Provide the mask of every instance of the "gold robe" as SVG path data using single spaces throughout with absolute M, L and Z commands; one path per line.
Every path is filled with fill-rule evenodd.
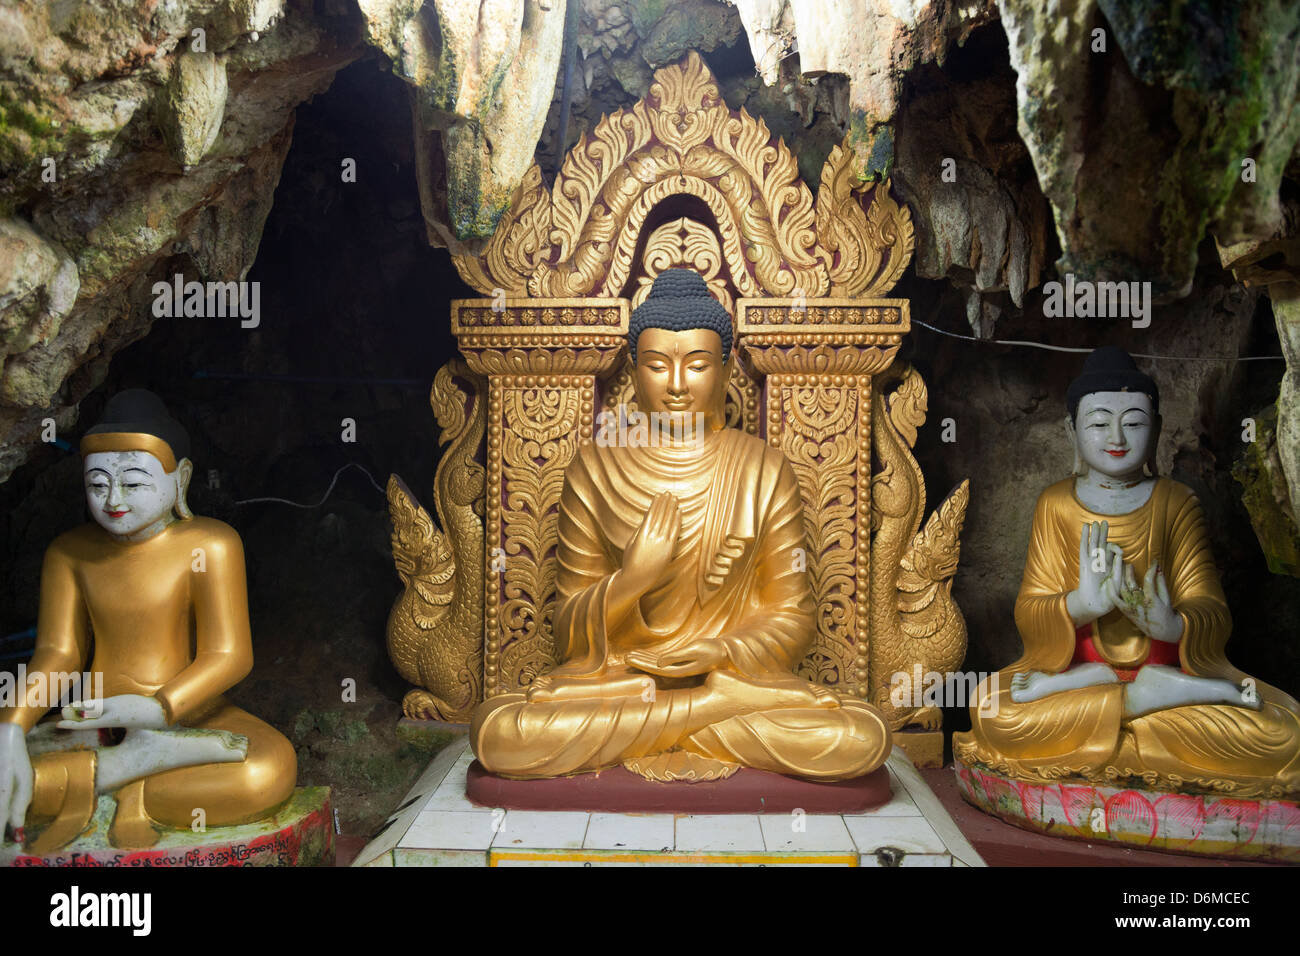
M 970 732 L 953 734 L 954 754 L 966 763 L 977 762 L 1013 777 L 1037 782 L 1072 776 L 1103 782 L 1136 775 L 1157 789 L 1175 789 L 1186 785 L 1246 796 L 1278 796 L 1300 792 L 1300 708 L 1292 697 L 1262 682 L 1255 682 L 1261 709 L 1225 704 L 1177 706 L 1132 719 L 1122 718 L 1123 684 L 1107 684 L 1056 693 L 1021 705 L 1010 699 L 1012 675 L 1030 671 L 1058 673 L 1073 665 L 1077 632 L 1066 608 L 1066 595 L 1078 585 L 1078 542 L 1084 522 L 1107 521 L 1109 541 L 1119 545 L 1141 581 L 1152 562 L 1159 561 L 1169 585 L 1171 602 L 1186 624 L 1178 649 L 1181 669 L 1190 674 L 1240 683 L 1248 677 L 1228 663 L 1224 651 L 1231 629 L 1231 619 L 1217 574 L 1202 509 L 1189 487 L 1160 477 L 1147 503 L 1127 515 L 1099 515 L 1077 501 L 1072 477 L 1049 487 L 1038 499 L 1015 617 L 1025 655 L 980 687 Z M 1152 641 L 1115 609 L 1093 624 L 1093 645 L 1104 661 L 1118 669 L 1141 666 Z M 996 685 L 996 700 L 987 699 Z
M 550 777 L 595 770 L 655 754 L 683 752 L 722 762 L 817 779 L 843 779 L 862 775 L 881 765 L 890 750 L 889 728 L 876 710 L 860 700 L 841 699 L 833 707 L 771 706 L 771 695 L 748 694 L 744 685 L 727 681 L 729 703 L 719 715 L 716 696 L 706 707 L 704 678 L 656 678 L 652 694 L 638 693 L 627 681 L 647 678 L 624 661 L 633 649 L 675 650 L 695 641 L 716 641 L 726 648 L 728 673 L 795 687 L 806 696 L 812 685 L 792 673 L 815 635 L 814 601 L 795 549 L 805 549 L 802 500 L 792 469 L 780 451 L 737 429 L 724 429 L 710 434 L 705 447 L 581 447 L 567 471 L 560 501 L 557 592 L 553 631 L 560 664 L 547 677 L 568 684 L 569 699 L 529 701 L 527 693 L 502 694 L 482 703 L 473 717 L 470 740 L 478 760 L 490 771 L 510 777 Z M 606 632 L 606 599 L 611 580 L 655 495 L 670 490 L 679 500 L 682 528 L 663 582 L 644 596 L 614 633 Z
M 198 765 L 154 774 L 118 790 L 119 814 L 126 805 L 159 823 L 176 828 L 190 828 L 195 808 L 204 810 L 207 826 L 239 825 L 270 814 L 291 795 L 296 782 L 296 755 L 290 742 L 271 726 L 228 702 L 222 695 L 248 674 L 253 661 L 242 544 L 236 531 L 216 519 L 198 517 L 176 522 L 152 538 L 139 542 L 119 542 L 97 525 L 86 524 L 57 538 L 47 550 L 43 564 L 36 650 L 28 666 L 28 695 L 19 706 L 0 711 L 0 721 L 17 723 L 29 732 L 48 708 L 37 697 L 31 674 L 79 673 L 86 667 L 103 677 L 103 696 L 130 694 L 153 696 L 161 703 L 170 725 L 227 731 L 248 737 L 247 758 L 241 762 Z M 59 813 L 68 793 L 90 794 L 94 751 L 79 750 L 33 755 L 34 791 L 29 817 L 39 820 Z

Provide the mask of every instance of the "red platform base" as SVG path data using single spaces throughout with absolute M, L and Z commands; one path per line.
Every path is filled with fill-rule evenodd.
M 787 813 L 799 808 L 806 813 L 860 813 L 885 804 L 892 794 L 887 770 L 883 766 L 865 776 L 851 780 L 822 782 L 799 779 L 745 767 L 726 779 L 706 782 L 653 782 L 621 767 L 567 777 L 533 780 L 512 780 L 487 773 L 476 760 L 468 770 L 466 789 L 468 799 L 479 805 L 505 809 L 629 813 Z

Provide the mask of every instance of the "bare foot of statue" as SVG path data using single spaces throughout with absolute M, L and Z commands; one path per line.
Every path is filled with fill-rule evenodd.
M 220 762 L 240 762 L 247 758 L 248 737 L 226 731 L 182 728 L 162 730 L 148 729 L 132 729 L 127 731 L 120 744 L 99 749 L 96 777 L 96 790 L 101 793 L 114 791 L 132 780 L 177 768 Z
M 1060 692 L 1105 684 L 1118 683 L 1119 679 L 1113 669 L 1103 663 L 1088 663 L 1054 674 L 1037 671 L 1031 671 L 1013 675 L 1010 694 L 1013 703 L 1028 703 Z
M 1187 674 L 1176 668 L 1162 665 L 1147 665 L 1140 670 L 1135 680 L 1124 689 L 1124 717 L 1135 718 L 1164 709 L 1195 704 L 1230 704 L 1258 710 L 1260 706 L 1258 694 L 1224 679 L 1205 678 Z
M 51 722 L 45 722 L 36 726 L 26 737 L 27 750 L 30 756 L 60 751 L 94 749 L 100 746 L 99 730 L 61 730 Z

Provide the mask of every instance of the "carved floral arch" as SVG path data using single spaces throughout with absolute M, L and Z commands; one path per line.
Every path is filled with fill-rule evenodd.
M 888 181 L 874 187 L 854 184 L 848 147 L 835 146 L 824 165 L 816 198 L 799 177 L 797 161 L 782 139 L 773 140 L 763 120 L 729 110 L 702 59 L 693 51 L 682 63 L 660 69 L 645 99 L 605 117 L 570 150 L 552 188 L 545 189 L 540 168 L 534 163 L 520 184 L 483 253 L 453 257 L 464 281 L 487 296 L 501 288 L 508 296 L 555 298 L 616 296 L 634 268 L 633 254 L 646 219 L 658 204 L 679 193 L 698 197 L 712 211 L 732 280 L 741 296 L 879 296 L 892 287 L 910 260 L 915 240 L 909 212 L 889 196 Z

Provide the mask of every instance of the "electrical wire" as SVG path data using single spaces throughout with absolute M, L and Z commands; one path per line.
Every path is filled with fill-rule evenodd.
M 916 319 L 912 319 L 912 324 L 920 326 L 938 334 L 967 341 L 989 344 L 1035 348 L 1051 351 L 1069 353 L 1091 353 L 1093 349 L 1087 348 L 1056 346 L 1037 342 L 1021 340 L 984 339 L 974 336 L 961 334 L 938 328 Z M 1226 356 L 1222 357 L 1172 356 L 1141 353 L 1129 353 L 1135 358 L 1178 361 L 1230 362 L 1285 360 L 1285 356 L 1280 355 L 1260 356 Z
M 329 486 L 320 500 L 314 504 L 304 504 L 277 497 L 262 497 L 240 500 L 233 503 L 237 505 L 268 502 L 280 503 L 303 509 L 312 509 L 323 505 L 332 492 L 341 474 L 349 468 L 356 468 L 366 475 L 372 486 L 382 495 L 386 495 L 385 490 L 379 486 L 369 472 L 362 466 L 354 462 L 350 462 L 339 468 L 335 473 Z

